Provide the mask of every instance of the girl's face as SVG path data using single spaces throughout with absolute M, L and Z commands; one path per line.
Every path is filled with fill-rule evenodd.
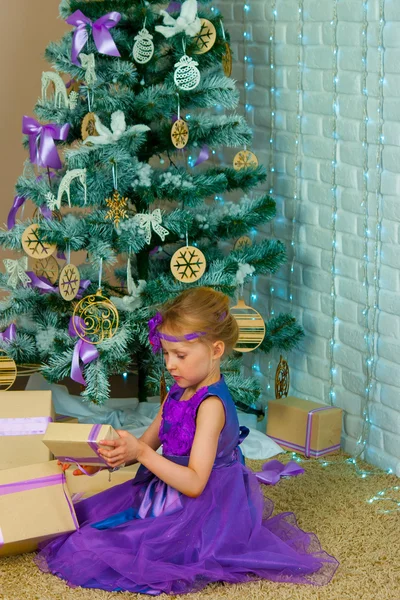
M 186 388 L 195 386 L 212 376 L 219 368 L 219 361 L 224 351 L 224 342 L 214 342 L 212 347 L 197 340 L 189 342 L 169 342 L 162 339 L 162 345 L 166 368 L 181 388 Z

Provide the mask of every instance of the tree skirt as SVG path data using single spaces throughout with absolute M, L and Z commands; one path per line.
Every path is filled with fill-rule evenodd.
M 368 499 L 384 488 L 399 485 L 399 479 L 383 472 L 363 479 L 357 476 L 353 466 L 344 462 L 344 454 L 337 454 L 326 458 L 334 463 L 324 467 L 316 459 L 305 459 L 301 464 L 305 469 L 305 473 L 299 476 L 281 480 L 276 486 L 263 486 L 263 492 L 275 502 L 275 512 L 294 511 L 301 529 L 316 533 L 324 549 L 339 560 L 340 565 L 331 583 L 324 587 L 300 585 L 276 584 L 265 580 L 243 585 L 213 584 L 198 593 L 182 596 L 168 596 L 163 594 L 157 597 L 164 600 L 187 597 L 191 599 L 229 600 L 339 600 L 398 600 L 400 585 L 399 558 L 400 554 L 399 513 L 383 514 L 377 512 L 383 508 L 395 508 L 384 502 L 367 503 Z M 106 600 L 128 598 L 143 600 L 147 596 L 127 593 L 112 593 L 92 589 L 68 588 L 63 581 L 49 574 L 44 574 L 33 564 L 33 554 L 0 559 L 0 598 L 8 600 L 61 600 L 72 599 L 93 600 Z M 259 471 L 264 461 L 245 461 L 255 471 Z M 293 457 L 289 454 L 279 456 L 280 461 L 286 463 Z M 364 469 L 372 468 L 365 463 L 359 463 Z

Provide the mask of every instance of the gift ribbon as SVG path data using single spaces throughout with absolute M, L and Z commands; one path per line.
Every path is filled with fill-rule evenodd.
M 275 485 L 280 479 L 282 477 L 296 476 L 305 472 L 303 468 L 299 466 L 296 461 L 290 461 L 285 465 L 277 460 L 273 460 L 265 463 L 262 467 L 262 471 L 255 473 L 256 476 L 259 482 L 264 484 Z
M 0 340 L 10 342 L 14 341 L 14 340 L 16 336 L 16 325 L 13 323 L 9 325 L 4 332 L 0 333 Z
M 79 529 L 79 524 L 77 520 L 73 506 L 65 490 L 65 485 L 66 479 L 64 473 L 61 473 L 53 475 L 30 480 L 25 480 L 8 484 L 0 484 L 0 496 L 23 492 L 50 486 L 62 484 L 64 496 L 66 498 L 70 513 L 76 529 Z M 4 544 L 4 539 L 0 539 L 0 546 Z
M 77 10 L 67 18 L 66 22 L 75 27 L 72 44 L 71 55 L 71 59 L 74 64 L 81 67 L 78 57 L 83 48 L 86 44 L 88 40 L 88 34 L 87 25 L 92 29 L 93 39 L 97 48 L 100 53 L 117 57 L 121 57 L 109 30 L 117 25 L 121 18 L 121 14 L 115 11 L 110 12 L 93 22 L 79 10 Z
M 61 126 L 53 123 L 42 125 L 32 117 L 24 116 L 23 121 L 22 132 L 28 135 L 29 139 L 30 155 L 31 162 L 43 167 L 51 167 L 59 170 L 62 166 L 54 140 L 66 141 L 70 126 L 68 123 Z
M 50 417 L 27 417 L 23 418 L 0 418 L 0 436 L 9 436 L 32 435 L 44 434 L 48 425 L 53 419 Z
M 305 445 L 299 445 L 270 435 L 268 436 L 279 444 L 281 444 L 295 451 L 303 451 L 306 457 L 318 457 L 330 452 L 340 449 L 340 443 L 335 445 L 318 450 L 314 450 L 311 448 L 311 444 L 313 421 L 313 414 L 320 411 L 333 409 L 331 406 L 323 406 L 309 411 L 307 418 Z
M 83 376 L 83 370 L 80 364 L 80 360 L 85 366 L 99 357 L 98 349 L 93 345 L 80 338 L 75 345 L 71 367 L 71 371 L 70 375 L 73 380 L 86 386 L 86 382 Z M 72 316 L 69 323 L 68 332 L 71 337 L 77 337 L 78 335 L 77 330 L 82 336 L 84 333 L 84 320 L 80 317 L 76 316 Z

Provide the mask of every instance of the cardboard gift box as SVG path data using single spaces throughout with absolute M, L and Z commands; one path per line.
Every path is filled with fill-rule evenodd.
M 42 440 L 56 458 L 64 462 L 70 462 L 85 465 L 103 466 L 107 465 L 106 460 L 97 453 L 101 446 L 98 442 L 102 440 L 107 440 L 120 439 L 117 433 L 111 425 L 91 424 L 61 423 L 50 423 Z M 103 446 L 105 448 L 110 449 L 109 447 Z
M 284 448 L 301 453 L 308 457 L 317 457 L 340 450 L 340 444 L 342 425 L 342 409 L 290 396 L 285 398 L 270 401 L 268 405 L 267 435 Z
M 42 438 L 50 422 L 54 420 L 55 415 L 52 403 L 52 391 L 14 391 L 0 392 L 0 469 L 7 469 L 36 463 L 40 463 L 52 460 L 51 452 L 42 442 Z
M 115 471 L 102 470 L 92 476 L 81 475 L 77 476 L 73 475 L 73 471 L 76 469 L 76 465 L 72 465 L 65 472 L 67 485 L 73 501 L 75 503 L 82 499 L 86 498 L 125 482 L 129 480 L 133 480 L 140 465 L 138 462 L 137 464 L 121 468 Z
M 66 483 L 65 476 L 55 460 L 44 463 L 4 470 L 0 471 L 0 556 L 30 552 L 37 548 L 38 543 L 64 533 L 75 531 L 78 527 L 74 509 Z

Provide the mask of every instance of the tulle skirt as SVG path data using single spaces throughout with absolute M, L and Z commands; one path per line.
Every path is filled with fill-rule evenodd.
M 294 513 L 286 512 L 271 517 L 274 503 L 263 497 L 259 484 L 253 472 L 236 460 L 229 466 L 213 470 L 205 490 L 198 498 L 191 498 L 178 493 L 142 467 L 133 481 L 126 482 L 80 502 L 75 507 L 80 527 L 78 531 L 60 536 L 42 545 L 34 561 L 45 572 L 50 572 L 65 580 L 72 587 L 98 588 L 108 591 L 127 591 L 152 595 L 166 594 L 181 594 L 199 591 L 211 582 L 241 583 L 263 579 L 279 582 L 324 585 L 330 581 L 338 566 L 338 561 L 323 550 L 316 535 L 299 529 Z M 143 497 L 150 504 L 160 492 L 164 496 L 156 515 L 150 510 L 140 516 L 139 505 L 143 508 Z

